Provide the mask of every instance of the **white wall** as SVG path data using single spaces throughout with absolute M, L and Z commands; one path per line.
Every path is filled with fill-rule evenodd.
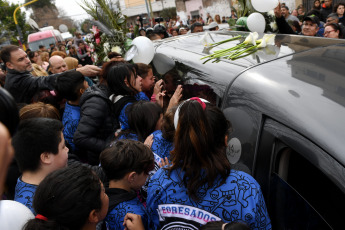
M 204 21 L 206 18 L 206 14 L 209 13 L 214 20 L 215 15 L 218 14 L 219 14 L 222 19 L 222 16 L 229 16 L 231 15 L 231 11 L 230 4 L 228 0 L 219 0 L 217 1 L 211 1 L 213 2 L 212 6 L 211 6 L 204 8 L 204 12 L 203 17 L 204 15 Z
M 120 0 L 120 5 L 122 12 L 122 14 L 129 16 L 127 17 L 136 16 L 142 14 L 147 14 L 147 9 L 145 4 L 128 8 L 126 8 L 125 2 L 124 0 Z M 163 6 L 164 4 L 164 8 L 174 7 L 176 7 L 175 0 L 163 0 L 163 4 L 162 4 L 162 1 L 155 1 L 151 0 L 152 11 L 154 12 L 161 11 L 163 8 Z

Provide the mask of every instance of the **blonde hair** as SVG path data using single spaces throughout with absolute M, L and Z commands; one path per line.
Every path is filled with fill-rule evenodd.
M 65 63 L 67 64 L 68 70 L 75 69 L 77 68 L 79 63 L 78 64 L 78 59 L 71 57 L 67 57 L 65 58 L 64 59 Z
M 49 74 L 39 65 L 35 63 L 32 63 L 33 70 L 31 72 L 32 75 L 37 77 L 44 76 L 48 76 Z
M 67 54 L 61 51 L 54 51 L 53 53 L 52 51 L 51 57 L 54 56 L 62 56 L 60 57 L 64 58 L 68 55 Z
M 49 60 L 49 53 L 47 52 L 43 52 L 40 54 L 42 62 L 48 62 Z
M 58 110 L 53 106 L 49 104 L 46 104 L 41 102 L 37 102 L 37 103 L 30 104 L 25 106 L 21 109 L 20 108 L 19 114 L 20 120 L 22 120 L 34 118 L 40 118 L 38 117 L 46 118 L 50 118 L 60 120 L 60 115 Z

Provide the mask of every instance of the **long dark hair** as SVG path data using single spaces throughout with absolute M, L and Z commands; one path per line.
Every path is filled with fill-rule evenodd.
M 321 8 L 321 1 L 322 0 L 314 0 L 312 9 L 320 10 Z M 318 1 L 320 3 L 319 6 L 320 7 L 315 7 L 315 2 L 317 2 Z
M 334 6 L 333 11 L 335 13 L 337 13 L 337 10 L 339 6 L 344 6 L 345 8 L 345 2 L 340 2 L 338 3 Z
M 133 133 L 137 134 L 139 141 L 143 142 L 151 133 L 155 131 L 155 127 L 162 113 L 162 109 L 157 103 L 146 101 L 139 101 L 129 105 L 126 109 L 126 114 L 128 114 L 128 118 L 129 130 L 123 132 L 124 136 L 129 133 Z
M 104 78 L 105 78 L 108 84 L 108 87 L 111 93 L 117 95 L 131 95 L 133 96 L 139 92 L 131 85 L 131 76 L 133 75 L 136 80 L 137 76 L 137 66 L 136 64 L 132 64 L 125 62 L 116 62 L 116 64 L 111 66 L 111 67 L 103 77 Z M 124 80 L 127 80 L 129 87 L 125 84 Z
M 180 169 L 184 172 L 183 181 L 187 189 L 189 195 L 192 199 L 197 200 L 201 198 L 196 195 L 199 188 L 204 185 L 208 188 L 212 187 L 217 179 L 221 179 L 220 185 L 224 184 L 230 172 L 230 164 L 226 157 L 225 148 L 225 137 L 230 128 L 230 124 L 226 119 L 223 113 L 216 107 L 207 103 L 205 111 L 197 101 L 186 101 L 181 107 L 179 113 L 179 119 L 174 140 L 175 149 L 171 151 L 172 166 L 167 170 L 171 171 L 176 169 Z
M 172 109 L 167 110 L 163 117 L 163 121 L 161 131 L 162 129 L 162 137 L 168 141 L 173 142 L 174 137 L 175 135 L 174 118 L 174 117 L 177 107 L 170 108 Z
M 27 230 L 41 230 L 48 229 L 53 230 L 57 229 L 62 230 L 72 229 L 77 230 L 82 228 L 88 220 L 89 215 L 92 210 L 100 210 L 102 206 L 101 195 L 101 182 L 94 172 L 91 171 L 88 167 L 80 165 L 74 165 L 55 171 L 48 175 L 40 184 L 37 188 L 34 198 L 33 203 L 34 210 L 39 214 L 47 218 L 48 220 L 35 219 L 29 220 L 24 229 Z

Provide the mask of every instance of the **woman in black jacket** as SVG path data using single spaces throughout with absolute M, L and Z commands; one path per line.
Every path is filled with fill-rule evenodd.
M 92 165 L 99 165 L 99 155 L 109 144 L 113 138 L 117 128 L 119 128 L 118 123 L 112 111 L 112 104 L 109 99 L 110 93 L 109 93 L 106 79 L 101 77 L 100 84 L 97 86 L 95 85 L 88 88 L 81 97 L 80 102 L 80 119 L 77 130 L 74 135 L 74 142 L 79 151 L 78 156 Z M 102 70 L 101 76 L 105 76 L 109 68 L 118 63 L 114 61 L 109 62 L 104 64 Z

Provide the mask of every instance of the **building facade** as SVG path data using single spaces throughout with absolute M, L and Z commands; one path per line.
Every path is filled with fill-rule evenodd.
M 136 17 L 140 15 L 149 18 L 148 13 L 152 9 L 153 14 L 154 18 L 159 16 L 159 12 L 166 8 L 176 7 L 175 0 L 123 0 L 119 0 L 119 3 L 122 14 L 127 15 L 129 23 L 135 21 Z M 150 6 L 151 3 L 151 8 Z

